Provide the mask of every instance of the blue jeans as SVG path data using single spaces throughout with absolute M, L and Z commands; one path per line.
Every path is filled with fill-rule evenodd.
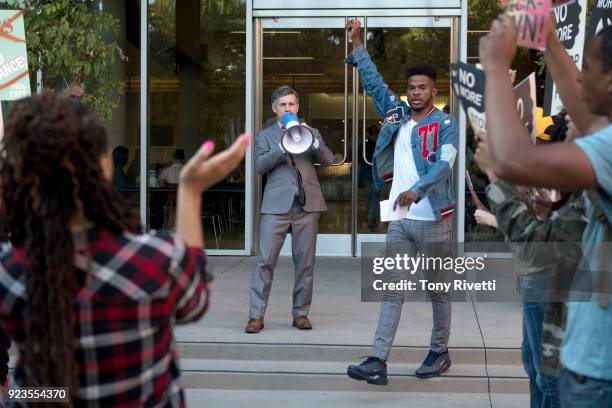
M 559 382 L 561 393 L 560 397 L 561 401 L 562 408 L 607 408 L 612 407 L 612 381 L 601 380 L 580 376 L 564 368 L 561 374 Z
M 549 274 L 544 273 L 529 275 L 519 277 L 519 285 L 523 299 L 523 326 L 522 359 L 524 368 L 530 380 L 530 408 L 559 408 L 559 396 L 558 379 L 543 373 L 541 367 L 541 346 L 544 311 L 546 303 L 544 297 L 548 286 Z

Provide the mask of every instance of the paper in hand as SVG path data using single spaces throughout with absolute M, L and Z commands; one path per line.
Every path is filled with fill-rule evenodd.
M 394 201 L 389 200 L 385 200 L 380 202 L 380 218 L 382 222 L 386 222 L 399 220 L 405 218 L 408 212 L 408 206 L 402 206 L 404 207 L 398 205 L 394 211 L 393 207 Z

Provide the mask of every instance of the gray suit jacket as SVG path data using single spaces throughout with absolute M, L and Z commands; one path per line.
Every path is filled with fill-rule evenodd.
M 276 122 L 259 133 L 255 136 L 256 171 L 260 174 L 267 174 L 267 183 L 265 188 L 261 210 L 261 214 L 287 214 L 292 207 L 297 189 L 297 179 L 289 157 L 281 149 L 279 145 L 282 133 L 280 125 Z M 315 212 L 327 210 L 315 169 L 314 162 L 330 166 L 333 162 L 333 154 L 325 144 L 318 130 L 313 128 L 315 135 L 319 141 L 319 146 L 299 155 L 294 155 L 294 160 L 301 174 L 306 200 L 303 210 L 307 212 Z

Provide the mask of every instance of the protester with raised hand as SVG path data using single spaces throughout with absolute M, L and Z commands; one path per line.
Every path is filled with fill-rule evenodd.
M 373 155 L 372 175 L 374 183 L 379 189 L 391 181 L 389 201 L 393 203 L 393 209 L 407 207 L 405 216 L 389 223 L 386 238 L 386 256 L 394 256 L 400 252 L 414 256 L 418 253 L 427 256 L 447 256 L 451 253 L 452 231 L 452 218 L 455 206 L 452 171 L 457 151 L 458 132 L 455 119 L 434 107 L 433 100 L 437 93 L 435 68 L 426 64 L 409 67 L 406 72 L 406 88 L 409 104 L 405 102 L 389 87 L 371 59 L 363 43 L 360 23 L 356 18 L 348 22 L 347 27 L 354 48 L 345 61 L 358 69 L 364 90 L 371 96 L 376 110 L 384 120 Z M 374 336 L 371 354 L 361 364 L 350 365 L 347 369 L 347 375 L 353 379 L 366 381 L 371 384 L 388 385 L 387 362 L 398 327 L 406 292 L 384 291 L 378 323 Z M 430 341 L 430 351 L 414 374 L 421 379 L 439 376 L 452 366 L 448 345 L 451 329 L 451 298 L 448 292 L 436 290 L 427 290 L 427 295 L 432 304 L 433 324 Z M 401 280 L 399 275 L 392 272 L 385 278 L 394 281 Z M 435 279 L 442 279 L 443 272 L 437 270 Z
M 139 224 L 121 204 L 122 200 L 112 185 L 112 166 L 106 132 L 92 112 L 75 99 L 44 93 L 17 102 L 7 120 L 0 173 L 8 228 L 13 249 L 0 256 L 0 322 L 19 349 L 11 388 L 37 387 L 68 387 L 70 405 L 121 406 L 184 406 L 177 356 L 172 331 L 174 325 L 198 320 L 207 310 L 210 277 L 206 272 L 206 257 L 202 249 L 201 203 L 203 190 L 222 179 L 240 163 L 250 142 L 250 135 L 241 135 L 230 149 L 210 158 L 214 145 L 209 141 L 199 149 L 181 172 L 178 201 L 177 236 L 166 234 L 143 234 Z
M 560 378 L 560 399 L 563 406 L 609 406 L 612 393 L 612 349 L 608 346 L 612 333 L 612 308 L 610 304 L 610 273 L 612 266 L 609 249 L 602 248 L 602 243 L 610 242 L 612 214 L 612 125 L 607 126 L 572 143 L 558 143 L 547 145 L 533 145 L 514 108 L 514 98 L 510 84 L 504 78 L 516 51 L 516 33 L 512 17 L 502 16 L 492 23 L 491 31 L 479 41 L 480 58 L 487 76 L 485 96 L 488 130 L 493 161 L 493 171 L 497 176 L 521 185 L 549 187 L 575 191 L 586 190 L 588 224 L 582 237 L 583 257 L 574 279 L 576 283 L 594 280 L 594 292 L 590 302 L 570 302 L 565 336 L 561 349 L 561 358 L 565 368 Z M 591 114 L 612 119 L 612 27 L 606 27 L 587 46 L 582 72 L 579 76 L 581 102 Z M 562 93 L 562 99 L 576 124 L 583 123 L 579 109 L 570 110 Z
M 513 89 L 506 79 L 510 63 L 516 52 L 516 41 L 514 23 L 511 17 L 503 15 L 493 22 L 490 33 L 480 40 L 480 58 L 487 77 L 485 93 L 487 124 L 496 174 L 519 184 L 566 189 L 584 189 L 597 187 L 597 179 L 586 153 L 576 144 L 533 145 L 526 129 L 520 121 L 516 111 Z M 582 102 L 592 114 L 610 116 L 612 112 L 608 102 L 612 97 L 606 89 L 605 81 L 609 75 L 612 82 L 612 73 L 606 69 L 607 60 L 612 57 L 605 54 L 603 38 L 612 34 L 609 30 L 603 30 L 590 44 L 585 55 L 585 67 L 581 75 L 582 86 L 581 90 Z M 568 110 L 575 123 L 581 123 L 577 116 Z M 531 171 L 537 167 L 538 172 Z
M 523 301 L 521 354 L 524 369 L 530 379 L 530 406 L 536 408 L 559 407 L 558 379 L 559 375 L 559 349 L 565 326 L 566 307 L 563 301 L 567 301 L 568 283 L 575 272 L 581 255 L 579 243 L 586 224 L 584 213 L 585 203 L 581 192 L 574 192 L 558 210 L 547 215 L 551 203 L 533 199 L 534 194 L 519 193 L 519 188 L 496 177 L 493 170 L 486 132 L 478 133 L 477 162 L 480 168 L 489 178 L 490 183 L 485 190 L 492 213 L 482 210 L 480 216 L 475 214 L 477 222 L 495 227 L 503 233 L 510 245 L 519 290 Z M 564 140 L 560 133 L 567 134 L 565 126 L 556 126 L 551 133 L 551 141 Z
M 543 53 L 547 68 L 555 82 L 556 89 L 563 101 L 565 109 L 570 116 L 576 118 L 575 123 L 580 134 L 585 135 L 593 133 L 608 124 L 608 118 L 591 113 L 588 108 L 583 99 L 577 97 L 581 91 L 581 87 L 579 79 L 580 71 L 567 51 L 565 47 L 558 38 L 555 25 L 556 20 L 553 15 L 550 20 L 550 27 L 547 40 L 547 48 Z

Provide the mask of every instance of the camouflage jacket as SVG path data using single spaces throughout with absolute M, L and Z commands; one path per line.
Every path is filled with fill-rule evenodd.
M 548 217 L 540 219 L 521 198 L 515 186 L 503 181 L 497 181 L 487 186 L 486 191 L 491 209 L 496 216 L 499 228 L 517 251 L 516 255 L 521 257 L 521 265 L 526 273 L 535 273 L 551 267 L 567 269 L 571 269 L 570 265 L 577 266 L 581 256 L 580 245 L 583 232 L 587 222 L 585 202 L 582 192 L 573 193 L 565 204 L 557 210 L 550 213 Z
M 543 327 L 541 350 L 543 371 L 549 375 L 558 376 L 561 369 L 559 354 L 564 332 L 567 313 L 567 308 L 564 302 L 567 298 L 572 280 L 581 258 L 581 238 L 587 222 L 585 200 L 582 192 L 573 193 L 565 204 L 546 218 L 540 220 L 521 198 L 514 185 L 502 181 L 498 181 L 488 185 L 486 191 L 490 206 L 497 219 L 499 228 L 513 245 L 513 249 L 524 273 L 535 273 L 545 270 L 552 271 L 549 289 L 549 301 L 546 306 Z

